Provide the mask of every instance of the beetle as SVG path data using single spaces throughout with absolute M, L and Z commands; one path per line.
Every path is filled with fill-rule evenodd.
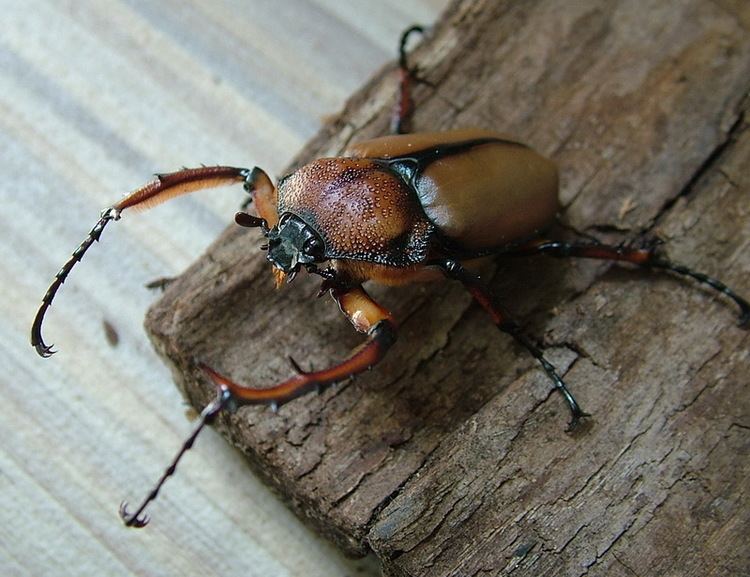
M 655 242 L 642 246 L 617 246 L 588 242 L 569 242 L 545 238 L 541 233 L 554 221 L 559 210 L 557 169 L 555 164 L 515 138 L 484 129 L 467 129 L 427 133 L 407 133 L 413 109 L 409 86 L 417 75 L 407 64 L 406 44 L 410 35 L 423 30 L 412 26 L 402 35 L 399 54 L 400 91 L 391 134 L 353 145 L 342 156 L 315 160 L 280 179 L 276 186 L 263 170 L 223 166 L 203 166 L 160 175 L 102 212 L 101 217 L 52 282 L 32 324 L 31 343 L 43 358 L 55 352 L 42 338 L 42 322 L 60 286 L 107 226 L 130 208 L 146 208 L 183 194 L 217 186 L 243 184 L 256 214 L 243 210 L 234 215 L 237 225 L 259 229 L 268 242 L 262 247 L 272 267 L 277 285 L 292 281 L 301 270 L 323 277 L 321 292 L 329 292 L 356 330 L 367 335 L 364 343 L 342 362 L 323 370 L 304 372 L 293 359 L 294 376 L 270 388 L 255 388 L 239 385 L 205 364 L 199 365 L 216 385 L 217 398 L 203 409 L 199 422 L 153 489 L 133 514 L 124 502 L 119 510 L 126 525 L 142 527 L 149 521 L 143 513 L 202 429 L 222 410 L 234 410 L 242 404 L 269 404 L 273 409 L 296 397 L 355 375 L 377 364 L 396 340 L 397 324 L 389 312 L 370 297 L 362 286 L 367 280 L 393 286 L 445 277 L 462 283 L 500 331 L 510 335 L 537 360 L 565 400 L 571 413 L 571 428 L 587 415 L 540 348 L 493 298 L 471 267 L 486 256 L 528 256 L 540 254 L 619 261 L 688 277 L 725 295 L 739 305 L 741 326 L 750 324 L 750 303 L 720 281 L 668 260 Z

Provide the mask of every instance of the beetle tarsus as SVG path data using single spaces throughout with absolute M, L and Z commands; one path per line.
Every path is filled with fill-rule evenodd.
M 141 503 L 136 511 L 131 514 L 128 510 L 127 500 L 122 502 L 119 510 L 120 516 L 125 525 L 129 527 L 140 528 L 144 527 L 150 520 L 149 516 L 145 515 L 144 511 L 149 504 L 157 498 L 161 488 L 168 478 L 174 474 L 177 466 L 183 455 L 191 449 L 196 439 L 205 426 L 211 423 L 219 412 L 225 409 L 229 409 L 233 406 L 234 400 L 228 388 L 218 383 L 216 390 L 216 398 L 202 410 L 198 423 L 190 435 L 183 443 L 177 453 L 155 485 Z
M 740 309 L 739 318 L 739 327 L 746 329 L 750 328 L 750 303 L 722 282 L 703 273 L 697 272 L 683 265 L 671 262 L 667 259 L 654 256 L 651 262 L 645 265 L 654 268 L 669 271 L 679 275 L 688 277 L 702 284 L 707 285 L 735 302 Z
M 150 516 L 143 514 L 140 516 L 133 514 L 128 511 L 128 501 L 122 501 L 119 508 L 119 514 L 122 521 L 127 527 L 142 528 L 146 526 L 150 521 Z
M 31 334 L 31 344 L 40 356 L 47 358 L 56 352 L 51 346 L 45 343 L 42 334 L 42 326 L 47 311 L 51 306 L 57 292 L 64 283 L 74 266 L 81 261 L 86 252 L 94 242 L 99 240 L 104 229 L 110 220 L 119 220 L 121 211 L 111 207 L 102 211 L 98 221 L 85 238 L 72 254 L 69 259 L 58 272 L 43 298 L 41 306 L 38 310 L 32 325 Z
M 123 210 L 133 207 L 148 208 L 174 197 L 199 189 L 232 184 L 239 179 L 246 180 L 247 169 L 224 166 L 203 167 L 195 169 L 184 169 L 178 172 L 157 174 L 155 180 L 133 191 L 112 206 L 103 210 L 97 222 L 86 237 L 59 271 L 46 293 L 32 325 L 31 336 L 31 344 L 42 357 L 49 357 L 53 352 L 50 346 L 45 344 L 42 335 L 42 326 L 45 315 L 57 292 L 69 275 L 74 266 L 80 261 L 94 242 L 99 240 L 104 229 L 110 221 L 120 219 Z
M 40 356 L 44 358 L 48 358 L 57 353 L 57 350 L 53 349 L 54 345 L 47 345 L 41 341 L 35 344 L 33 342 L 36 351 Z
M 592 416 L 588 413 L 580 410 L 580 413 L 574 413 L 565 430 L 568 433 L 575 433 L 582 429 L 584 421 Z
M 420 25 L 415 24 L 403 31 L 399 43 L 399 66 L 402 68 L 408 68 L 407 57 L 407 44 L 410 36 L 415 33 L 422 35 L 424 34 L 424 27 Z
M 527 336 L 521 331 L 519 326 L 514 321 L 504 321 L 497 325 L 500 330 L 510 335 L 530 353 L 534 356 L 541 365 L 546 374 L 553 382 L 555 389 L 560 392 L 568 405 L 571 413 L 571 419 L 566 430 L 571 431 L 577 427 L 581 419 L 591 415 L 583 410 L 582 410 L 576 399 L 567 387 L 564 381 L 557 372 L 553 365 L 545 358 L 540 348 Z M 482 298 L 489 298 L 488 293 Z M 494 304 L 490 302 L 490 307 Z M 507 314 L 503 312 L 504 317 Z M 494 308 L 498 308 L 496 304 Z

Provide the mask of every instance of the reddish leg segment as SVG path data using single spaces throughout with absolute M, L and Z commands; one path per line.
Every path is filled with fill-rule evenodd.
M 411 129 L 410 125 L 411 119 L 414 109 L 414 105 L 411 95 L 411 85 L 415 77 L 414 70 L 407 65 L 406 45 L 410 36 L 414 33 L 424 33 L 423 27 L 418 26 L 412 26 L 404 31 L 401 37 L 399 51 L 399 95 L 393 113 L 391 123 L 391 132 L 395 134 L 402 134 L 410 132 Z
M 308 372 L 303 371 L 295 361 L 290 359 L 297 374 L 277 385 L 267 388 L 252 388 L 239 385 L 204 364 L 200 367 L 213 379 L 217 386 L 224 387 L 230 392 L 233 402 L 238 405 L 253 404 L 268 404 L 275 408 L 307 392 L 330 385 L 362 372 L 378 363 L 396 339 L 396 326 L 388 312 L 379 305 L 360 287 L 344 290 L 332 289 L 331 293 L 342 311 L 349 319 L 357 330 L 368 335 L 367 340 L 342 362 L 324 370 Z
M 553 382 L 555 387 L 564 397 L 571 411 L 572 419 L 568 427 L 571 431 L 577 424 L 581 418 L 589 415 L 582 410 L 562 379 L 557 373 L 552 364 L 547 361 L 538 346 L 521 331 L 519 326 L 513 321 L 502 307 L 496 303 L 487 289 L 483 287 L 477 276 L 469 272 L 459 262 L 452 260 L 445 260 L 434 264 L 441 268 L 447 277 L 460 281 L 490 316 L 495 325 L 502 331 L 510 335 L 521 345 L 538 360 L 547 375 Z

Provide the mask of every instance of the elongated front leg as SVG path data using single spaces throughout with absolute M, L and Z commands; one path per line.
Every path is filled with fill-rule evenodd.
M 156 175 L 155 180 L 135 190 L 113 205 L 102 212 L 99 220 L 76 250 L 55 276 L 44 297 L 33 322 L 31 332 L 31 343 L 39 355 L 47 357 L 55 352 L 50 345 L 46 344 L 42 336 L 42 326 L 45 315 L 59 289 L 66 280 L 74 266 L 80 261 L 94 242 L 99 240 L 104 229 L 110 221 L 119 220 L 126 209 L 143 209 L 152 207 L 171 198 L 196 191 L 236 183 L 244 182 L 246 189 L 251 190 L 258 181 L 267 188 L 265 182 L 269 179 L 258 169 L 253 170 L 224 166 L 204 166 L 199 168 L 185 169 L 176 172 Z M 273 218 L 275 211 L 264 219 Z
M 723 294 L 735 302 L 740 308 L 740 326 L 744 328 L 750 328 L 750 303 L 720 281 L 703 273 L 695 271 L 683 265 L 673 262 L 657 253 L 657 244 L 640 248 L 591 243 L 570 242 L 546 239 L 537 239 L 518 247 L 504 254 L 508 256 L 525 256 L 537 254 L 545 254 L 559 258 L 574 257 L 625 262 L 643 267 L 668 271 L 684 277 L 689 277 L 700 283 L 704 284 Z
M 232 396 L 232 400 L 236 405 L 253 404 L 268 404 L 275 408 L 305 393 L 343 380 L 366 370 L 379 362 L 396 339 L 396 326 L 389 312 L 376 303 L 360 286 L 349 289 L 331 289 L 331 293 L 342 311 L 358 331 L 367 334 L 367 340 L 342 362 L 324 370 L 308 372 L 303 371 L 294 360 L 290 359 L 297 374 L 278 385 L 263 389 L 247 387 L 235 383 L 204 364 L 200 366 L 213 380 L 217 386 L 226 388 Z
M 478 277 L 465 269 L 459 262 L 448 259 L 436 263 L 447 277 L 460 281 L 490 316 L 494 324 L 502 331 L 510 335 L 522 346 L 538 360 L 547 375 L 553 382 L 555 387 L 564 397 L 571 411 L 572 419 L 568 427 L 569 431 L 574 429 L 581 418 L 589 415 L 581 409 L 576 400 L 554 368 L 545 358 L 539 347 L 521 331 L 519 326 L 510 318 L 507 312 L 499 304 L 495 302 L 488 290 L 481 283 Z

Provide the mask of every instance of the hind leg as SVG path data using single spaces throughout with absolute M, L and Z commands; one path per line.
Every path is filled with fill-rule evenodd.
M 735 302 L 740 309 L 740 326 L 744 328 L 750 328 L 750 303 L 720 281 L 703 273 L 697 272 L 685 266 L 671 261 L 657 253 L 655 244 L 645 247 L 639 248 L 592 243 L 570 242 L 545 239 L 537 239 L 524 245 L 519 246 L 503 254 L 509 256 L 528 256 L 538 254 L 545 254 L 559 258 L 572 257 L 619 261 L 637 265 L 644 268 L 658 269 L 670 272 L 684 277 L 688 277 L 723 294 Z
M 477 276 L 467 270 L 457 261 L 449 259 L 435 263 L 447 277 L 461 282 L 488 314 L 498 329 L 511 336 L 539 362 L 547 375 L 552 381 L 555 387 L 563 396 L 571 412 L 572 418 L 567 428 L 573 430 L 582 418 L 589 415 L 582 409 L 552 364 L 547 361 L 541 349 L 526 335 L 521 330 L 517 323 L 511 319 L 503 307 L 496 302 L 488 290 L 482 284 Z

